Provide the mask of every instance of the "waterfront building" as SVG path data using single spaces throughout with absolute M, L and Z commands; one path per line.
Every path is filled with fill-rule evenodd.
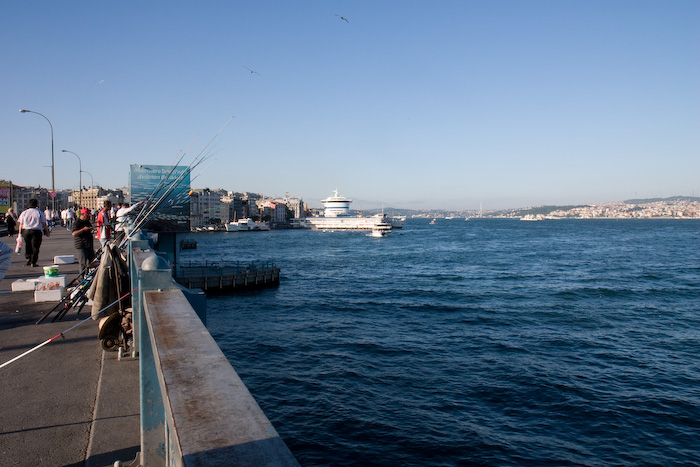
M 73 194 L 73 199 L 76 204 L 78 199 L 82 199 L 82 207 L 89 209 L 93 211 L 100 210 L 104 205 L 104 201 L 110 201 L 114 206 L 122 203 L 124 198 L 121 190 L 107 190 L 97 186 L 86 189 L 82 189 L 82 193 Z
M 190 228 L 204 227 L 212 224 L 224 222 L 224 219 L 228 217 L 228 204 L 221 201 L 227 195 L 226 191 L 220 189 L 212 190 L 207 188 L 203 189 L 190 190 Z
M 263 198 L 262 194 L 256 193 L 242 192 L 241 196 L 243 207 L 243 216 L 239 218 L 258 218 L 259 214 L 257 206 L 257 201 Z
M 12 203 L 15 210 L 18 214 L 27 208 L 29 200 L 33 198 L 37 199 L 39 208 L 43 210 L 45 206 L 51 205 L 50 200 L 49 190 L 45 188 L 26 187 L 13 185 L 12 194 L 13 198 Z
M 222 197 L 222 203 L 224 204 L 224 208 L 222 211 L 222 222 L 225 223 L 240 219 L 245 218 L 243 197 L 241 193 L 237 193 L 232 191 L 227 191 L 226 195 Z
M 274 201 L 278 204 L 284 204 L 289 212 L 292 218 L 297 218 L 304 217 L 305 213 L 305 203 L 300 199 L 295 197 L 291 197 L 287 192 L 284 198 L 277 197 Z

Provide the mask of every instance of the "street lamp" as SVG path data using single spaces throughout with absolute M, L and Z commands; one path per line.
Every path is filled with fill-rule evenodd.
M 76 153 L 64 149 L 63 151 L 61 152 L 74 154 L 78 159 L 79 161 L 79 187 L 80 191 L 79 192 L 79 205 L 82 209 L 82 168 L 81 159 Z
M 55 198 L 56 194 L 55 187 L 55 173 L 54 150 L 54 134 L 53 127 L 49 119 L 44 115 L 38 112 L 30 110 L 23 109 L 19 109 L 19 113 L 34 113 L 43 117 L 49 123 L 51 130 L 51 136 L 52 166 L 51 164 L 52 171 L 51 175 L 52 181 L 52 193 L 51 191 L 52 199 L 52 208 L 55 212 Z
M 82 173 L 86 173 L 86 174 L 90 175 L 91 179 L 91 187 L 94 187 L 94 182 L 93 177 L 89 172 L 82 170 L 81 171 Z M 81 188 L 82 190 L 82 187 Z
M 91 188 L 94 187 L 94 182 L 92 174 L 89 173 L 89 172 L 82 170 L 81 169 L 81 173 L 85 173 L 89 175 L 90 175 L 91 181 Z M 88 203 L 92 206 L 88 209 L 93 209 L 93 207 L 91 207 L 95 205 L 95 203 L 91 202 Z M 81 193 L 82 191 L 82 185 L 81 187 Z M 81 205 L 81 209 L 83 207 L 85 207 Z

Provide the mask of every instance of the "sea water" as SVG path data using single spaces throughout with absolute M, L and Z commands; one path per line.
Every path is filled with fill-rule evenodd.
M 534 222 L 486 219 L 439 219 L 433 226 L 424 219 L 412 219 L 385 238 L 371 238 L 364 232 L 281 231 L 201 234 L 197 250 L 183 252 L 183 257 L 233 261 L 271 260 L 281 267 L 281 283 L 275 288 L 208 298 L 208 329 L 301 465 L 422 466 L 646 466 L 700 465 L 700 220 L 569 220 Z

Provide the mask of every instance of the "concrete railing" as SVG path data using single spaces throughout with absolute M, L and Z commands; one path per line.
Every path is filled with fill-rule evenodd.
M 139 352 L 141 393 L 141 450 L 139 464 L 147 466 L 214 466 L 219 465 L 258 466 L 295 466 L 299 465 L 209 333 L 191 303 L 200 309 L 204 298 L 193 295 L 174 282 L 166 262 L 157 256 L 145 239 L 135 239 L 130 246 L 132 288 L 139 287 L 133 299 L 134 337 Z

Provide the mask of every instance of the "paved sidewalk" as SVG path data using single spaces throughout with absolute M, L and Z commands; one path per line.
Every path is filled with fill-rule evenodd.
M 88 320 L 57 339 L 0 370 L 0 466 L 112 466 L 115 461 L 130 462 L 136 457 L 140 444 L 138 360 L 128 359 L 117 361 L 117 352 L 103 352 L 97 337 L 97 321 Z M 56 302 L 34 302 L 33 292 L 10 292 L 13 280 L 33 278 L 43 275 L 43 268 L 26 266 L 23 255 L 13 255 L 13 262 L 5 277 L 0 283 L 0 365 L 45 341 L 64 332 L 89 316 L 90 308 L 86 306 L 78 316 L 72 308 L 61 321 L 51 322 L 54 313 L 40 325 L 34 324 L 40 317 L 55 306 Z M 55 255 L 74 254 L 73 238 L 65 228 L 55 227 L 50 237 L 44 237 L 39 256 L 39 266 L 51 265 Z M 60 274 L 67 274 L 70 282 L 78 273 L 79 265 L 60 265 Z M 14 248 L 15 238 L 3 236 L 0 240 Z

